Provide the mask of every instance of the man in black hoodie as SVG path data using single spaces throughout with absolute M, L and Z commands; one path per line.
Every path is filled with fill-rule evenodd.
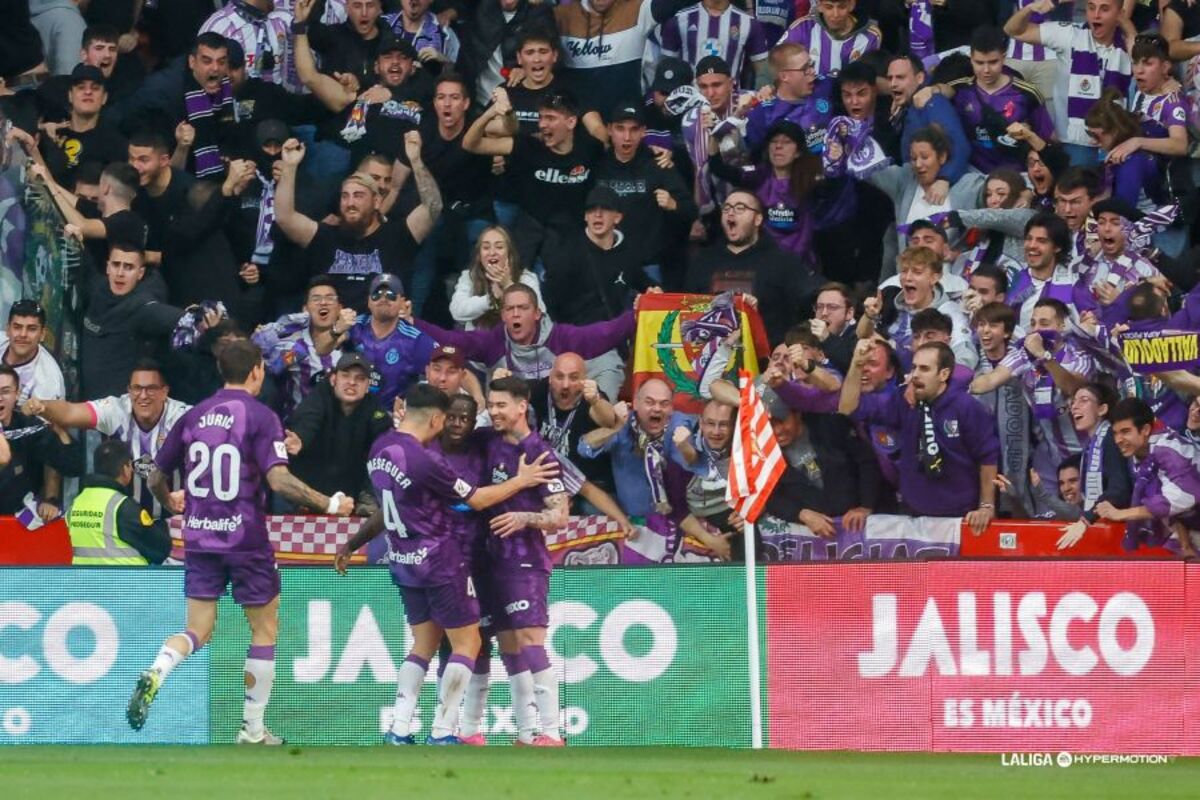
M 290 415 L 285 441 L 294 474 L 319 491 L 340 492 L 357 499 L 365 492 L 369 499 L 371 489 L 367 483 L 366 461 L 370 446 L 378 436 L 392 427 L 392 416 L 379 408 L 373 397 L 369 395 L 371 366 L 361 353 L 351 352 L 341 356 L 329 380 L 314 388 Z
M 140 357 L 149 355 L 171 334 L 183 313 L 181 309 L 160 302 L 143 281 L 146 274 L 143 249 L 136 245 L 114 242 L 110 246 L 105 279 L 93 275 L 91 270 L 81 270 L 87 301 L 81 334 L 82 396 L 93 398 L 125 393 L 127 377 Z
M 668 254 L 679 253 L 692 222 L 698 216 L 698 209 L 691 193 L 677 170 L 660 167 L 650 150 L 642 145 L 647 130 L 644 113 L 640 107 L 631 104 L 618 107 L 610 115 L 608 126 L 610 149 L 596 166 L 594 173 L 596 185 L 611 188 L 619 197 L 624 218 L 623 229 L 629 247 L 635 250 L 644 263 L 651 278 L 657 283 L 662 283 L 661 264 L 682 262 L 682 258 L 667 258 Z
M 482 107 L 490 102 L 492 90 L 507 83 L 507 73 L 516 66 L 519 40 L 524 30 L 539 29 L 553 36 L 556 29 L 552 4 L 527 0 L 482 0 L 476 7 L 470 34 L 464 40 L 462 63 L 464 72 L 473 77 L 477 88 L 476 100 Z
M 363 0 L 346 4 L 346 20 L 338 24 L 330 25 L 321 21 L 325 12 L 326 0 L 317 0 L 310 13 L 305 19 L 293 21 L 291 28 L 294 35 L 308 35 L 313 50 L 321 56 L 322 71 L 328 74 L 347 73 L 355 76 L 363 88 L 374 82 L 376 61 L 381 31 L 387 27 L 378 21 L 383 11 L 381 0 Z
M 752 294 L 758 298 L 758 307 L 771 342 L 781 342 L 790 326 L 811 316 L 811 309 L 821 281 L 804 263 L 779 251 L 762 232 L 764 217 L 761 201 L 749 191 L 737 190 L 730 194 L 721 208 L 721 225 L 726 240 L 702 249 L 691 262 L 685 281 L 684 291 L 705 294 L 733 290 Z
M 554 238 L 554 245 L 544 250 L 546 273 L 543 293 L 551 318 L 577 326 L 609 320 L 632 308 L 635 295 L 646 290 L 649 283 L 644 272 L 642 255 L 617 228 L 626 217 L 620 210 L 621 200 L 613 189 L 597 185 L 586 197 L 583 228 Z

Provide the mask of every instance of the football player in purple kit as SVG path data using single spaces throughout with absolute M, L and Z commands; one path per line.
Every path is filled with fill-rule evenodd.
M 479 406 L 475 398 L 468 394 L 452 394 L 443 432 L 431 446 L 438 451 L 457 474 L 476 484 L 482 483 L 484 474 L 484 454 L 480 438 L 472 435 L 479 417 Z M 487 745 L 487 740 L 481 729 L 489 692 L 493 630 L 489 614 L 481 614 L 480 621 L 481 646 L 467 687 L 458 729 L 461 744 L 477 746 Z M 487 542 L 488 530 L 478 515 L 464 513 L 458 520 L 468 566 L 478 594 L 487 584 Z M 444 640 L 439 654 L 444 664 L 450 652 L 448 641 Z M 452 508 L 466 512 L 471 510 L 462 504 Z
M 480 611 L 455 516 L 463 513 L 452 506 L 461 503 L 476 511 L 499 504 L 541 484 L 557 484 L 558 465 L 549 454 L 527 460 L 523 454 L 513 466 L 512 477 L 481 488 L 457 474 L 440 454 L 428 447 L 442 431 L 451 400 L 441 391 L 423 384 L 412 388 L 406 398 L 406 413 L 398 429 L 384 434 L 372 446 L 367 464 L 368 476 L 380 508 L 339 550 L 334 566 L 343 574 L 352 554 L 382 531 L 386 531 L 390 569 L 401 594 L 413 638 L 413 647 L 399 670 L 392 726 L 384 740 L 390 745 L 414 744 L 410 725 L 428 666 L 444 633 L 449 637 L 452 653 L 441 682 L 437 709 L 426 744 L 452 745 L 461 743 L 454 734 L 463 697 L 480 648 L 479 623 Z
M 148 485 L 164 507 L 184 516 L 186 630 L 166 639 L 151 667 L 141 674 L 126 713 L 132 728 L 141 730 L 160 687 L 172 670 L 210 639 L 216 620 L 217 601 L 231 582 L 234 601 L 242 606 L 251 628 L 251 642 L 245 664 L 245 705 L 237 743 L 278 745 L 284 742 L 264 727 L 263 718 L 274 681 L 280 581 L 265 522 L 267 493 L 263 484 L 297 504 L 342 516 L 352 513 L 353 500 L 337 492 L 332 498 L 314 490 L 289 473 L 282 425 L 274 413 L 256 399 L 266 375 L 260 350 L 248 339 L 226 343 L 217 353 L 217 365 L 225 387 L 189 410 L 173 428 L 158 451 Z M 185 495 L 182 501 L 170 494 L 169 476 L 179 468 L 185 477 Z
M 483 593 L 484 613 L 489 615 L 498 637 L 502 658 L 509 676 L 520 746 L 563 746 L 559 731 L 559 682 L 546 653 L 545 642 L 549 622 L 548 599 L 551 561 L 544 539 L 544 534 L 567 525 L 569 497 L 563 480 L 553 480 L 516 495 L 497 505 L 489 526 L 493 535 L 488 541 L 490 588 Z M 485 470 L 493 484 L 502 483 L 515 473 L 520 462 L 555 451 L 530 428 L 528 420 L 529 386 L 524 380 L 512 376 L 492 380 L 488 394 L 488 409 L 493 429 L 479 432 L 485 439 Z

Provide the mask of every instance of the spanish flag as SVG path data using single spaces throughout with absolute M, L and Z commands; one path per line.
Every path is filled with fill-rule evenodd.
M 634 391 L 648 378 L 662 378 L 675 390 L 675 408 L 686 413 L 700 413 L 705 401 L 700 398 L 699 387 L 707 369 L 720 367 L 712 362 L 720 343 L 734 331 L 739 331 L 738 344 L 722 376 L 736 383 L 739 370 L 746 370 L 752 377 L 758 374 L 759 359 L 769 355 L 769 345 L 764 326 L 757 310 L 745 304 L 742 296 L 726 293 L 718 295 L 670 294 L 641 294 L 638 304 L 632 375 L 632 387 Z

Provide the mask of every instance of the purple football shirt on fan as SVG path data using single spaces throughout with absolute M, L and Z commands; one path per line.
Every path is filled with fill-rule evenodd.
M 383 512 L 388 548 L 389 565 L 396 583 L 406 587 L 429 587 L 453 583 L 465 571 L 464 552 L 452 517 L 460 513 L 450 507 L 456 503 L 469 499 L 475 492 L 475 485 L 456 475 L 440 454 L 426 447 L 409 433 L 391 431 L 382 435 L 372 446 L 368 456 L 367 471 L 372 490 Z
M 1053 120 L 1034 87 L 1021 81 L 1012 79 L 1004 86 L 990 93 L 979 86 L 972 77 L 950 82 L 956 91 L 953 104 L 971 141 L 971 164 L 985 174 L 1003 166 L 1020 171 L 1025 167 L 1025 151 L 1020 143 L 1006 134 L 1007 126 L 1014 123 L 1025 123 L 1046 141 L 1050 141 L 1054 132 Z
M 485 438 L 485 478 L 494 485 L 502 483 L 517 475 L 520 457 L 524 455 L 527 463 L 531 463 L 543 453 L 550 454 L 545 463 L 558 463 L 553 448 L 536 433 L 531 433 L 518 443 L 508 442 L 500 432 L 480 430 L 476 433 Z M 507 537 L 491 536 L 488 541 L 489 554 L 497 571 L 533 569 L 549 573 L 551 569 L 551 559 L 545 543 L 543 530 L 527 527 Z M 551 495 L 566 492 L 562 479 L 554 479 L 533 489 L 522 490 L 507 500 L 491 507 L 489 511 L 494 516 L 509 512 L 541 512 L 545 510 L 545 499 Z
M 156 455 L 156 467 L 169 474 L 179 468 L 184 476 L 185 494 L 183 538 L 187 552 L 225 553 L 239 551 L 272 552 L 265 521 L 267 491 L 266 474 L 271 468 L 288 463 L 282 426 L 275 413 L 245 391 L 222 389 L 188 411 L 172 429 Z

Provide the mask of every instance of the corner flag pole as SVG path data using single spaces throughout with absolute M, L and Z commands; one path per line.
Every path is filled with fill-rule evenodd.
M 743 534 L 745 554 L 746 576 L 746 597 L 749 677 L 752 749 L 762 749 L 763 743 L 761 696 L 760 677 L 761 677 L 756 570 L 756 553 L 754 524 L 746 521 Z
M 740 394 L 736 433 L 733 438 L 730 461 L 729 477 L 726 488 L 726 500 L 744 520 L 743 537 L 745 545 L 747 632 L 752 748 L 763 749 L 761 694 L 761 657 L 759 635 L 754 523 L 762 512 L 767 498 L 785 469 L 785 462 L 771 426 L 770 419 L 748 373 L 742 370 L 739 377 Z

